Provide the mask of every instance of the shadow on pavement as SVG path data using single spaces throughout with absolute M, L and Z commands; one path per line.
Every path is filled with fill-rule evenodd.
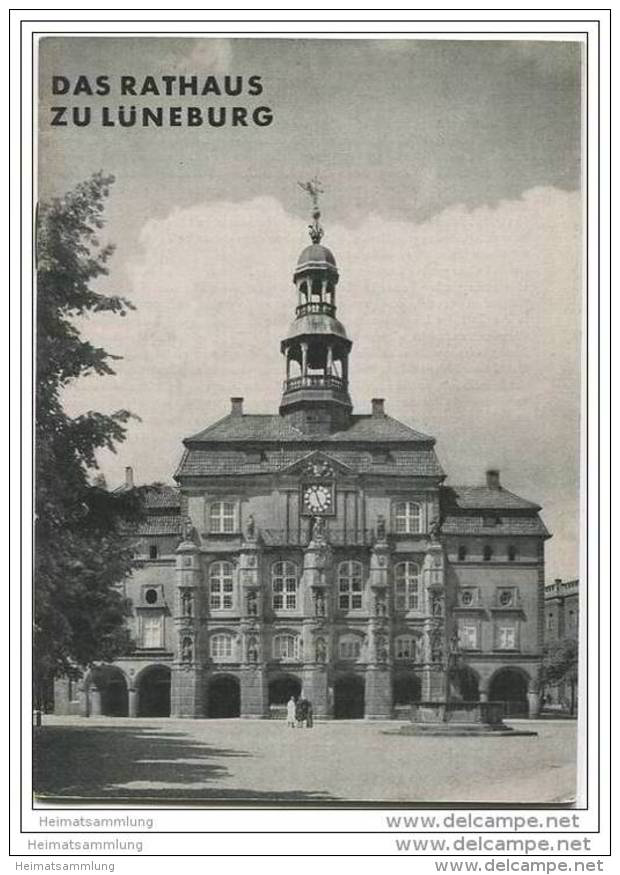
M 273 793 L 217 786 L 217 782 L 231 774 L 228 769 L 216 760 L 223 758 L 245 758 L 253 755 L 245 751 L 216 747 L 192 741 L 186 733 L 167 731 L 159 726 L 124 727 L 82 727 L 48 726 L 34 731 L 33 754 L 33 785 L 35 794 L 40 797 L 87 799 L 197 799 L 330 801 L 337 799 L 330 794 L 292 790 Z M 195 786 L 213 781 L 214 787 Z M 145 785 L 138 787 L 126 786 L 138 782 Z

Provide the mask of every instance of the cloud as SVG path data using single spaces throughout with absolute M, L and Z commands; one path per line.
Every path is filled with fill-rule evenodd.
M 371 215 L 357 228 L 328 224 L 325 242 L 333 249 L 339 265 L 338 312 L 354 342 L 351 365 L 352 392 L 358 412 L 367 411 L 372 396 L 386 396 L 389 413 L 438 438 L 437 451 L 451 482 L 481 482 L 486 465 L 501 467 L 504 485 L 544 505 L 544 518 L 555 535 L 549 550 L 552 577 L 576 575 L 580 263 L 580 208 L 577 194 L 542 187 L 494 208 L 451 208 L 420 225 Z M 139 309 L 124 321 L 104 316 L 88 323 L 89 337 L 124 356 L 116 378 L 85 380 L 70 393 L 72 405 L 105 409 L 127 406 L 142 417 L 115 459 L 105 458 L 104 469 L 112 480 L 120 479 L 123 464 L 135 464 L 140 481 L 169 478 L 181 451 L 180 440 L 226 413 L 230 395 L 244 395 L 249 412 L 277 411 L 284 368 L 278 344 L 295 312 L 292 272 L 299 251 L 306 243 L 304 226 L 271 197 L 239 203 L 211 202 L 173 210 L 165 218 L 147 220 L 139 236 L 140 247 L 127 267 L 131 281 L 130 296 Z
M 230 71 L 232 67 L 233 49 L 232 40 L 215 38 L 213 39 L 202 39 L 188 40 L 192 47 L 190 52 L 179 59 L 176 64 L 176 71 L 180 73 L 206 73 L 211 74 L 226 73 Z

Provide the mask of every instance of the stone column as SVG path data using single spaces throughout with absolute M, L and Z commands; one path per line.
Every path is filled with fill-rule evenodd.
M 128 691 L 128 717 L 137 717 L 138 715 L 139 702 L 138 695 L 138 691 L 135 687 L 130 687 Z
M 301 367 L 302 377 L 306 378 L 307 374 L 307 361 L 308 345 L 306 342 L 302 342 L 301 345 L 302 360 Z
M 541 702 L 539 677 L 537 672 L 537 676 L 531 679 L 528 685 L 527 699 L 528 701 L 528 716 L 531 718 L 537 718 L 540 716 Z
M 201 590 L 202 574 L 199 549 L 196 532 L 187 520 L 183 538 L 177 549 L 176 566 L 177 588 L 174 613 L 174 620 L 176 635 L 175 651 L 171 674 L 171 717 L 201 717 L 204 713 L 204 646 L 206 642 L 206 629 L 202 617 L 202 607 Z
M 423 565 L 420 598 L 425 613 L 424 624 L 424 664 L 422 672 L 422 701 L 432 702 L 445 701 L 449 695 L 448 684 L 449 636 L 447 627 L 444 578 L 445 558 L 442 545 L 437 541 L 431 539 Z
M 240 716 L 244 718 L 264 718 L 269 716 L 266 668 L 263 649 L 264 629 L 264 609 L 261 573 L 262 542 L 252 517 L 248 517 L 239 559 L 240 590 L 241 600 L 241 635 Z
M 101 716 L 101 692 L 94 684 L 90 688 L 89 716 L 95 717 Z
M 374 544 L 371 551 L 370 560 L 368 598 L 369 617 L 367 634 L 368 642 L 368 662 L 365 679 L 365 719 L 389 719 L 392 715 L 392 651 L 388 577 L 390 561 L 390 549 L 387 540 L 385 521 L 381 516 L 378 521 Z

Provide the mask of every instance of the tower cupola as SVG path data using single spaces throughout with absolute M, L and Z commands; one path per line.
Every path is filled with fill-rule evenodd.
M 348 359 L 352 344 L 343 325 L 336 317 L 336 292 L 339 276 L 335 258 L 331 250 L 321 243 L 324 233 L 320 220 L 318 197 L 322 191 L 317 179 L 300 185 L 312 198 L 312 222 L 309 226 L 311 244 L 302 251 L 293 274 L 297 300 L 294 319 L 285 338 L 281 341 L 281 350 L 286 360 L 286 371 L 280 413 L 299 429 L 308 433 L 327 433 L 347 427 L 352 408 L 348 387 L 349 374 Z

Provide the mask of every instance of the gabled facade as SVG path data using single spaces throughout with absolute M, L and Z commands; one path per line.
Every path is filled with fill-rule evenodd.
M 543 638 L 544 541 L 549 535 L 539 516 L 539 506 L 504 489 L 496 471 L 487 472 L 484 486 L 449 487 L 435 451 L 435 439 L 387 415 L 382 399 L 373 399 L 370 414 L 354 414 L 349 393 L 349 360 L 353 344 L 336 316 L 337 268 L 333 254 L 321 243 L 322 231 L 315 208 L 310 245 L 302 253 L 294 273 L 295 319 L 281 345 L 286 370 L 279 412 L 268 415 L 247 415 L 241 398 L 231 398 L 231 414 L 184 440 L 184 451 L 175 476 L 177 487 L 151 490 L 148 520 L 135 536 L 136 570 L 126 589 L 134 605 L 133 631 L 138 647 L 131 657 L 92 671 L 64 705 L 57 694 L 58 709 L 88 713 L 171 714 L 178 717 L 279 717 L 287 697 L 301 693 L 312 701 L 316 717 L 391 718 L 413 701 L 446 698 L 445 665 L 451 657 L 461 665 L 461 694 L 468 698 L 503 699 L 511 713 L 536 714 Z

